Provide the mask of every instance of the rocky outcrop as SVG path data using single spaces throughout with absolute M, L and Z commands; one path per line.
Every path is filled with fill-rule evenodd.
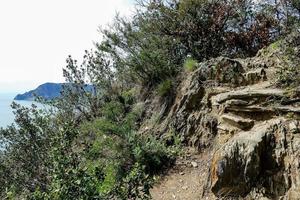
M 229 100 L 233 100 L 231 99 L 238 100 L 242 100 L 240 99 L 247 100 L 253 100 L 254 98 L 265 99 L 269 97 L 277 97 L 281 98 L 284 97 L 284 91 L 279 89 L 257 89 L 247 88 L 243 90 L 232 91 L 225 93 L 220 94 L 215 96 L 212 101 L 213 101 L 213 105 L 216 105 L 221 104 Z
M 251 131 L 241 132 L 231 139 L 219 149 L 215 153 L 211 167 L 211 173 L 212 191 L 218 196 L 240 196 L 245 197 L 254 187 L 265 184 L 263 178 L 270 177 L 274 174 L 274 179 L 276 179 L 279 167 L 282 159 L 280 153 L 276 155 L 276 147 L 275 143 L 276 139 L 280 139 L 275 133 L 274 129 L 277 129 L 282 123 L 284 119 L 278 119 L 274 120 L 270 120 L 256 126 Z M 282 188 L 273 189 L 274 185 L 269 185 L 267 192 L 268 192 L 270 196 L 274 196 L 279 195 L 278 189 L 282 191 L 286 192 L 289 187 L 289 182 L 284 182 L 279 186 Z
M 262 169 L 261 163 L 263 157 L 262 155 L 266 149 L 266 139 L 268 138 L 267 131 L 267 125 L 263 126 L 259 126 L 248 132 L 242 132 L 237 135 L 228 142 L 218 150 L 216 152 L 213 158 L 211 170 L 212 192 L 219 196 L 242 196 L 248 193 L 253 185 L 257 181 Z
M 227 122 L 227 123 L 237 127 L 243 130 L 247 130 L 252 128 L 254 125 L 254 120 L 243 118 L 235 115 L 229 114 L 225 114 L 220 117 L 224 120 L 223 121 Z
M 276 76 L 277 67 L 283 65 L 277 54 L 283 53 L 278 50 L 273 53 L 262 50 L 256 57 L 245 59 L 231 59 L 223 57 L 201 63 L 195 72 L 182 74 L 181 82 L 178 86 L 176 95 L 167 116 L 161 122 L 161 135 L 171 130 L 181 137 L 185 144 L 194 147 L 200 151 L 210 151 L 212 155 L 209 172 L 206 177 L 208 181 L 203 195 L 213 193 L 216 198 L 229 199 L 286 199 L 293 200 L 300 199 L 300 94 L 299 90 L 294 90 L 293 97 L 284 89 L 278 88 L 274 81 Z

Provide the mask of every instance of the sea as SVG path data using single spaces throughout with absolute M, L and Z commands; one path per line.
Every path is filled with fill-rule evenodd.
M 14 100 L 14 97 L 18 94 L 12 93 L 0 93 L 0 127 L 4 128 L 10 125 L 14 122 L 14 117 L 13 110 L 11 107 L 11 105 Z M 35 102 L 31 101 L 14 101 L 17 103 L 23 106 L 25 106 L 29 107 Z

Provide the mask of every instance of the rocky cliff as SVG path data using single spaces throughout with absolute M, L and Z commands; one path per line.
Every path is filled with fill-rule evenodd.
M 204 183 L 195 191 L 184 190 L 187 192 L 198 192 L 201 199 L 300 199 L 300 97 L 299 88 L 295 87 L 291 88 L 279 87 L 278 82 L 282 71 L 289 63 L 288 54 L 300 55 L 300 33 L 295 33 L 275 44 L 262 50 L 254 58 L 240 59 L 233 59 L 222 57 L 200 63 L 198 69 L 193 72 L 184 72 L 178 79 L 180 83 L 175 86 L 173 95 L 166 98 L 160 98 L 153 95 L 148 95 L 145 103 L 147 110 L 144 117 L 149 118 L 141 126 L 141 132 L 152 132 L 161 137 L 168 139 L 170 134 L 176 134 L 184 144 L 197 150 L 199 156 L 194 162 L 198 163 L 207 162 L 207 164 L 201 164 L 194 170 L 204 172 L 199 177 L 199 182 Z M 181 199 L 180 194 L 164 195 L 166 191 L 162 191 L 162 199 Z M 154 189 L 154 193 L 158 191 L 167 182 L 163 182 Z M 205 160 L 201 158 L 204 154 L 209 157 Z M 300 72 L 294 70 L 295 76 Z

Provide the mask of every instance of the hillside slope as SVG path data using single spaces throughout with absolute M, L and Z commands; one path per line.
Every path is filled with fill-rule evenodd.
M 176 133 L 187 146 L 193 147 L 199 153 L 187 154 L 177 161 L 175 166 L 155 187 L 152 191 L 153 199 L 289 199 L 293 200 L 300 199 L 300 99 L 297 75 L 300 68 L 292 68 L 292 62 L 298 61 L 300 34 L 296 33 L 260 51 L 256 57 L 244 59 L 232 59 L 221 57 L 199 64 L 199 68 L 193 72 L 184 72 L 180 77 L 180 84 L 176 86 L 174 96 L 163 99 L 150 95 L 146 101 L 148 107 L 147 118 L 140 131 L 146 133 L 151 131 L 162 137 L 167 138 L 170 133 Z M 292 70 L 292 76 L 284 69 L 288 66 Z M 289 87 L 284 87 L 288 80 L 292 80 Z M 158 119 L 153 123 L 153 118 Z

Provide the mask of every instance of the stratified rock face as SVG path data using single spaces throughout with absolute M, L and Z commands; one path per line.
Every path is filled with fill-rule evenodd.
M 288 98 L 285 94 L 283 90 L 266 87 L 263 84 L 259 85 L 255 85 L 229 92 L 218 94 L 212 97 L 212 106 L 216 112 L 222 113 L 218 131 L 218 137 L 227 137 L 231 139 L 216 141 L 215 146 L 215 153 L 213 157 L 210 172 L 211 191 L 218 197 L 241 197 L 249 199 L 259 199 L 263 197 L 270 199 L 276 199 L 280 197 L 287 199 L 299 199 L 300 195 L 299 191 L 300 187 L 300 157 L 299 110 L 300 106 L 296 103 L 292 103 L 292 105 L 282 105 L 282 100 Z M 234 135 L 228 137 L 228 132 L 234 133 Z M 223 126 L 228 127 L 225 132 Z
M 178 101 L 174 104 L 173 108 L 169 114 L 169 118 L 167 119 L 169 122 L 170 128 L 175 130 L 177 132 L 183 137 L 185 142 L 191 146 L 199 148 L 204 148 L 210 146 L 213 139 L 217 133 L 217 128 L 218 122 L 217 118 L 209 113 L 209 108 L 206 101 L 207 93 L 205 88 L 201 80 L 202 75 L 203 75 L 201 70 L 198 70 L 183 82 L 180 90 L 182 95 L 178 97 Z
M 226 122 L 243 130 L 247 130 L 251 129 L 254 125 L 254 120 L 243 118 L 235 115 L 229 114 L 226 114 L 222 115 L 222 120 Z
M 241 132 L 235 136 L 217 151 L 214 155 L 211 170 L 212 191 L 218 196 L 244 196 L 250 192 L 252 187 L 256 184 L 264 173 L 266 173 L 266 167 L 273 168 L 274 164 L 266 159 L 270 146 L 271 139 L 274 135 L 269 129 L 281 122 L 278 120 L 270 120 L 262 124 L 256 126 L 251 131 Z
M 292 97 L 288 95 L 286 90 L 276 87 L 275 80 L 277 67 L 286 64 L 278 58 L 284 54 L 277 49 L 267 53 L 262 50 L 256 57 L 245 59 L 231 59 L 222 57 L 201 63 L 195 72 L 183 74 L 181 82 L 178 86 L 176 96 L 170 109 L 166 111 L 167 115 L 162 122 L 161 135 L 171 130 L 181 137 L 184 143 L 201 151 L 210 151 L 212 155 L 210 168 L 206 178 L 208 183 L 204 190 L 208 193 L 212 192 L 217 198 L 228 199 L 236 198 L 249 199 L 286 199 L 293 200 L 300 199 L 300 93 L 297 89 Z

